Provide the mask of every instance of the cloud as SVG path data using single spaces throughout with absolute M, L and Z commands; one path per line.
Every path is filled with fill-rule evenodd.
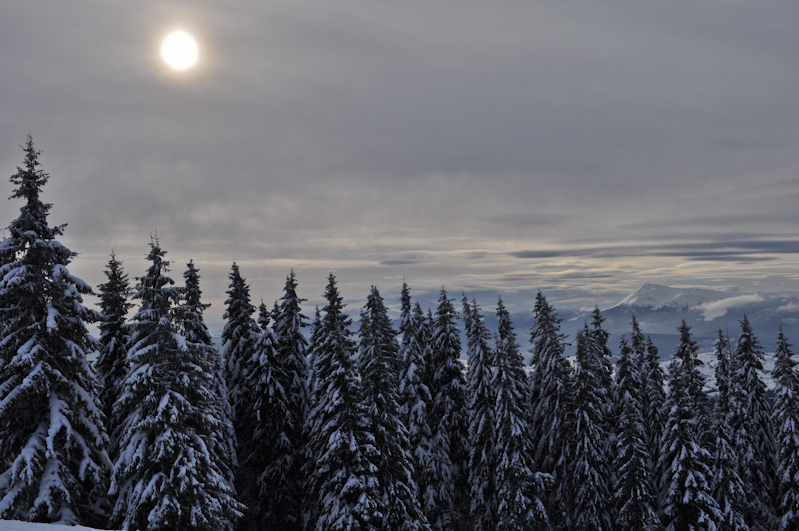
M 182 5 L 146 0 L 129 5 L 83 0 L 42 0 L 5 5 L 0 25 L 4 128 L 0 132 L 0 169 L 10 175 L 22 160 L 18 146 L 31 131 L 51 179 L 44 191 L 55 223 L 70 223 L 65 236 L 89 282 L 97 284 L 112 246 L 136 275 L 142 266 L 149 232 L 157 229 L 176 264 L 193 257 L 203 271 L 204 291 L 220 315 L 230 262 L 242 262 L 255 290 L 272 298 L 290 266 L 310 293 L 322 293 L 326 272 L 336 269 L 344 292 L 363 293 L 362 284 L 406 277 L 423 286 L 484 286 L 491 290 L 551 287 L 601 293 L 615 284 L 621 292 L 647 281 L 698 283 L 720 279 L 731 287 L 779 290 L 792 283 L 797 252 L 799 107 L 796 99 L 799 35 L 791 23 L 799 17 L 799 3 L 735 4 L 720 11 L 702 2 L 646 3 L 621 0 L 581 5 L 509 0 L 488 3 L 447 0 L 388 3 L 365 0 L 220 3 L 209 1 Z M 157 38 L 178 21 L 196 33 L 203 53 L 201 67 L 183 79 L 166 72 L 157 60 Z M 8 203 L 5 224 L 19 205 Z M 533 264 L 552 266 L 548 271 L 530 271 Z
M 691 260 L 730 261 L 742 261 L 770 260 L 774 257 L 763 255 L 768 254 L 782 255 L 799 254 L 799 239 L 774 240 L 770 239 L 751 239 L 747 240 L 713 241 L 683 243 L 678 241 L 656 244 L 641 242 L 637 244 L 609 245 L 598 247 L 589 246 L 569 248 L 514 251 L 507 253 L 511 257 L 522 259 L 538 259 L 560 257 L 597 257 L 610 258 L 640 256 L 652 256 L 679 257 Z
M 738 307 L 752 303 L 761 302 L 765 300 L 760 294 L 752 294 L 750 295 L 744 295 L 726 298 L 721 300 L 701 304 L 691 309 L 703 312 L 705 321 L 711 321 L 716 318 L 724 316 L 729 309 Z

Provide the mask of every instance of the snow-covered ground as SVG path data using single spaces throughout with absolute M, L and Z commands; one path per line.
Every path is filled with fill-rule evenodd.
M 699 369 L 705 378 L 705 389 L 712 395 L 716 394 L 715 377 L 715 370 L 718 362 L 715 355 L 715 351 L 707 351 L 703 352 L 698 352 L 697 358 L 704 363 Z M 775 382 L 772 376 L 772 372 L 774 365 L 774 353 L 766 353 L 763 362 L 763 370 L 760 375 L 768 390 L 774 389 Z M 661 365 L 665 373 L 668 374 L 668 368 L 669 362 L 662 362 Z
M 81 526 L 67 526 L 54 524 L 31 523 L 16 521 L 0 520 L 0 531 L 97 531 L 93 528 L 89 528 Z

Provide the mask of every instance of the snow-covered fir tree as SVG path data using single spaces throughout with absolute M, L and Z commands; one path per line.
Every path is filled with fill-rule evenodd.
M 495 441 L 495 413 L 496 397 L 492 384 L 494 369 L 493 351 L 490 342 L 491 338 L 476 300 L 470 304 L 464 294 L 463 303 L 463 313 L 467 339 L 467 380 L 468 390 L 469 452 L 468 477 L 470 492 L 470 522 L 474 530 L 491 530 L 496 528 L 496 509 L 494 477 L 495 461 L 494 451 Z
M 383 517 L 380 529 L 391 531 L 418 531 L 431 530 L 418 499 L 418 488 L 413 478 L 413 460 L 407 429 L 400 417 L 397 382 L 400 371 L 399 344 L 382 298 L 377 288 L 373 286 L 361 314 L 359 334 L 359 365 L 361 380 L 361 397 L 364 405 L 368 431 L 373 435 L 375 447 L 379 453 L 376 464 L 381 506 Z
M 258 316 L 256 322 L 261 330 L 264 331 L 269 328 L 272 321 L 272 315 L 271 311 L 264 302 L 261 298 L 261 302 L 258 308 Z
M 303 334 L 302 329 L 308 327 L 308 319 L 301 311 L 301 304 L 307 300 L 297 296 L 296 290 L 298 285 L 293 269 L 286 279 L 283 295 L 279 301 L 273 327 L 278 340 L 279 356 L 286 370 L 286 374 L 288 378 L 288 393 L 292 403 L 292 409 L 299 418 L 304 418 L 307 402 L 307 381 L 310 370 L 307 357 L 308 353 L 308 341 Z
M 774 529 L 777 525 L 774 501 L 776 494 L 776 466 L 774 461 L 776 452 L 771 421 L 772 408 L 766 396 L 766 387 L 761 375 L 763 369 L 764 351 L 754 333 L 746 315 L 741 322 L 741 332 L 734 355 L 734 363 L 735 371 L 731 380 L 732 410 L 729 423 L 733 434 L 733 443 L 738 456 L 740 476 L 744 483 L 744 489 L 748 494 L 744 511 L 747 524 L 755 531 L 764 531 Z
M 310 409 L 311 405 L 311 401 L 310 392 L 313 368 L 314 364 L 314 354 L 313 345 L 318 344 L 319 340 L 318 334 L 322 331 L 322 324 L 321 313 L 318 305 L 315 306 L 314 317 L 309 328 L 309 339 L 308 358 L 309 372 L 306 387 L 308 394 L 308 404 L 307 408 Z
M 611 530 L 613 525 L 611 513 L 609 476 L 613 458 L 608 449 L 609 436 L 607 419 L 610 413 L 611 398 L 609 385 L 604 381 L 609 378 L 603 360 L 607 359 L 602 345 L 586 326 L 576 337 L 576 361 L 571 394 L 573 398 L 573 414 L 570 420 L 572 436 L 570 458 L 563 480 L 566 484 L 567 498 L 566 518 L 563 523 L 567 529 Z
M 253 398 L 242 403 L 238 413 L 236 425 L 239 432 L 248 434 L 239 448 L 240 457 L 240 477 L 253 477 L 252 491 L 247 492 L 246 499 L 251 503 L 245 525 L 253 529 L 295 529 L 299 527 L 299 509 L 295 481 L 294 457 L 297 450 L 296 433 L 301 429 L 300 420 L 291 410 L 291 402 L 287 388 L 288 380 L 283 362 L 279 359 L 277 335 L 268 326 L 259 336 L 254 346 L 254 353 L 246 365 L 246 387 Z
M 251 438 L 253 434 L 247 422 L 241 420 L 243 410 L 252 410 L 255 398 L 249 386 L 249 372 L 255 352 L 255 344 L 260 336 L 260 329 L 253 318 L 256 309 L 251 303 L 249 287 L 243 277 L 237 264 L 233 263 L 229 277 L 230 281 L 225 311 L 222 318 L 226 320 L 223 328 L 221 354 L 224 365 L 224 374 L 228 392 L 228 399 L 232 409 L 232 419 L 238 447 L 238 460 L 241 464 L 249 459 L 246 453 L 252 446 Z M 239 498 L 247 507 L 254 507 L 257 502 L 257 473 L 253 468 L 240 466 L 237 470 L 235 483 Z M 246 530 L 252 526 L 252 512 L 248 512 L 239 526 Z
M 662 529 L 657 514 L 657 506 L 652 475 L 652 459 L 647 444 L 641 407 L 643 389 L 640 379 L 638 357 L 622 335 L 619 348 L 619 355 L 616 366 L 615 406 L 618 413 L 618 432 L 617 451 L 613 464 L 617 477 L 613 501 L 616 509 L 615 528 L 619 531 L 657 530 Z
M 467 388 L 460 359 L 461 343 L 456 322 L 457 314 L 444 288 L 441 289 L 431 333 L 430 366 L 432 377 L 430 388 L 433 399 L 429 420 L 432 433 L 431 446 L 431 479 L 428 488 L 435 491 L 426 495 L 433 498 L 433 506 L 426 509 L 429 522 L 434 530 L 458 529 L 462 519 L 468 516 L 468 437 Z
M 225 302 L 226 310 L 222 318 L 226 320 L 222 335 L 222 356 L 225 363 L 225 377 L 229 392 L 229 399 L 236 413 L 240 402 L 248 399 L 248 391 L 245 387 L 247 362 L 251 359 L 254 352 L 254 344 L 259 336 L 259 329 L 252 317 L 256 310 L 251 303 L 249 286 L 241 275 L 239 266 L 234 262 L 229 275 L 230 283 L 227 293 L 228 298 Z
M 362 530 L 376 530 L 382 528 L 383 518 L 377 464 L 379 456 L 374 437 L 368 430 L 365 407 L 360 398 L 361 393 L 353 359 L 355 348 L 351 330 L 351 318 L 343 311 L 344 305 L 338 291 L 335 277 L 331 272 L 325 292 L 327 303 L 323 309 L 324 314 L 315 328 L 311 347 L 313 363 L 309 393 L 310 409 L 306 424 L 308 456 L 306 464 L 306 506 L 303 512 L 306 530 L 327 531 Z
M 572 435 L 569 431 L 568 421 L 572 407 L 571 392 L 572 367 L 564 355 L 565 348 L 564 337 L 560 330 L 561 319 L 539 290 L 534 309 L 535 322 L 531 330 L 532 362 L 530 407 L 531 415 L 531 427 L 534 444 L 534 460 L 539 467 L 539 471 L 553 475 L 555 488 L 547 497 L 547 513 L 555 528 L 559 530 L 566 519 L 567 504 L 566 495 L 565 466 L 569 462 L 568 443 Z
M 121 390 L 122 383 L 127 374 L 127 346 L 129 339 L 129 332 L 127 326 L 127 313 L 134 305 L 128 301 L 131 294 L 128 276 L 123 271 L 122 264 L 112 251 L 105 273 L 107 282 L 99 286 L 101 315 L 100 330 L 100 343 L 95 367 L 100 385 L 100 398 L 106 418 L 106 428 L 111 440 L 109 447 L 109 454 L 112 459 L 116 458 L 114 442 L 118 434 L 120 421 L 113 413 L 113 409 Z
M 612 392 L 613 382 L 613 365 L 611 361 L 612 353 L 608 345 L 610 333 L 603 328 L 604 319 L 598 306 L 592 312 L 592 319 L 591 326 L 587 332 L 591 337 L 597 346 L 598 362 L 600 366 L 597 370 L 598 385 L 609 397 Z M 610 427 L 611 419 L 606 417 L 608 427 Z
M 715 370 L 716 389 L 718 390 L 713 417 L 713 429 L 709 432 L 713 455 L 712 478 L 711 484 L 712 494 L 718 505 L 721 513 L 719 524 L 720 528 L 726 530 L 749 530 L 743 515 L 744 500 L 746 496 L 743 483 L 738 472 L 737 456 L 732 443 L 732 431 L 729 425 L 731 399 L 730 394 L 730 343 L 720 329 L 715 347 L 717 363 Z
M 642 389 L 641 411 L 646 443 L 653 462 L 652 475 L 657 489 L 660 472 L 657 468 L 658 457 L 661 449 L 661 439 L 664 433 L 667 413 L 662 407 L 666 400 L 665 379 L 665 374 L 660 364 L 660 357 L 658 349 L 649 335 L 646 341 L 646 354 L 640 365 L 640 373 Z
M 538 531 L 550 529 L 546 508 L 541 498 L 551 483 L 552 476 L 537 472 L 533 457 L 533 446 L 526 408 L 528 403 L 528 384 L 523 361 L 509 314 L 500 298 L 497 307 L 498 328 L 494 355 L 495 369 L 491 385 L 496 394 L 495 417 L 495 434 L 496 438 L 494 480 L 496 491 L 496 531 Z
M 409 286 L 403 281 L 401 296 L 401 312 L 400 325 L 401 341 L 399 354 L 401 366 L 398 391 L 399 416 L 407 428 L 411 455 L 413 459 L 413 477 L 416 482 L 421 506 L 426 511 L 427 504 L 424 496 L 430 483 L 429 476 L 430 443 L 431 433 L 428 421 L 428 409 L 431 404 L 431 397 L 425 376 L 427 372 L 427 361 L 425 355 L 426 344 L 424 326 L 424 314 L 418 301 L 412 309 Z
M 775 394 L 772 424 L 775 430 L 777 451 L 777 507 L 781 530 L 799 530 L 799 379 L 791 345 L 780 327 L 776 348 L 774 369 L 772 375 L 775 380 Z
M 177 319 L 181 313 L 176 307 L 182 291 L 167 274 L 169 265 L 157 239 L 152 239 L 148 259 L 151 263 L 145 275 L 138 278 L 133 298 L 140 300 L 140 309 L 132 318 L 128 361 L 130 366 L 117 404 L 118 412 L 124 415 L 117 458 L 109 494 L 116 498 L 111 524 L 132 530 L 227 530 L 233 528 L 243 508 L 236 500 L 228 478 L 209 450 L 209 441 L 225 432 L 224 419 L 219 419 L 219 398 L 213 374 L 215 368 L 204 343 L 189 341 L 181 332 Z
M 219 420 L 219 432 L 204 435 L 204 440 L 212 459 L 218 466 L 232 489 L 234 488 L 235 473 L 238 468 L 238 461 L 236 451 L 236 439 L 232 419 L 233 413 L 228 398 L 228 391 L 223 371 L 224 362 L 204 321 L 203 314 L 210 306 L 201 302 L 200 275 L 194 263 L 190 261 L 183 275 L 184 283 L 181 304 L 176 310 L 178 328 L 187 341 L 208 364 L 211 369 L 214 396 L 210 401 L 209 406 L 214 417 Z
M 106 450 L 108 443 L 95 375 L 86 356 L 95 346 L 84 323 L 97 320 L 99 315 L 83 305 L 82 296 L 91 293 L 91 288 L 67 269 L 75 254 L 57 240 L 66 225 L 50 226 L 47 219 L 51 204 L 41 202 L 40 193 L 50 176 L 40 168 L 39 155 L 29 134 L 24 147 L 24 163 L 10 179 L 15 188 L 11 198 L 24 200 L 19 216 L 8 225 L 8 236 L 0 245 L 3 262 L 0 266 L 0 518 L 42 522 L 95 525 L 106 517 L 104 498 L 110 465 Z
M 730 343 L 723 331 L 719 328 L 717 339 L 715 345 L 715 355 L 717 362 L 714 372 L 717 392 L 717 395 L 714 407 L 714 417 L 724 417 L 728 422 L 731 411 L 732 396 L 731 398 L 732 358 L 732 353 Z
M 680 341 L 669 368 L 669 389 L 664 408 L 668 416 L 662 443 L 659 469 L 663 471 L 661 499 L 662 519 L 667 531 L 690 530 L 716 531 L 722 514 L 711 492 L 712 456 L 702 444 L 705 416 L 705 399 L 697 395 L 697 389 L 701 392 L 704 380 L 698 369 L 701 363 L 697 356 L 698 346 L 691 336 L 689 327 L 684 320 L 679 328 Z
M 277 338 L 278 360 L 286 379 L 283 385 L 287 395 L 290 415 L 293 419 L 291 430 L 286 432 L 291 452 L 287 457 L 291 460 L 289 474 L 294 505 L 299 511 L 301 507 L 302 489 L 304 481 L 302 477 L 305 442 L 303 432 L 308 406 L 308 381 L 310 370 L 307 357 L 308 353 L 308 341 L 303 334 L 302 329 L 308 326 L 307 317 L 301 313 L 301 304 L 306 301 L 297 295 L 296 289 L 298 285 L 293 269 L 286 279 L 283 295 L 276 306 L 277 311 L 273 311 L 274 317 L 274 332 Z M 286 524 L 283 529 L 290 531 L 293 527 Z M 296 527 L 301 524 L 299 512 Z

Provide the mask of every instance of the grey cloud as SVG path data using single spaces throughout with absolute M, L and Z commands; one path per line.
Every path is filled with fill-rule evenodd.
M 52 221 L 69 223 L 66 239 L 81 255 L 75 265 L 97 280 L 111 246 L 137 271 L 151 231 L 158 229 L 177 264 L 191 256 L 205 261 L 206 292 L 220 311 L 230 261 L 242 261 L 265 294 L 294 266 L 306 276 L 310 291 L 321 293 L 326 272 L 335 268 L 346 288 L 360 294 L 363 280 L 394 282 L 404 274 L 426 287 L 453 283 L 494 288 L 539 280 L 518 271 L 520 262 L 548 262 L 562 283 L 585 289 L 593 278 L 598 293 L 615 279 L 626 286 L 652 275 L 705 282 L 723 261 L 732 286 L 756 274 L 777 286 L 788 285 L 797 250 L 799 103 L 799 34 L 795 30 L 799 3 L 717 5 L 687 1 L 644 4 L 631 0 L 584 4 L 505 0 L 488 3 L 451 0 L 387 3 L 368 0 L 265 2 L 260 1 L 171 3 L 42 0 L 6 4 L 0 23 L 0 67 L 3 83 L 0 165 L 9 176 L 21 160 L 18 146 L 31 131 L 52 178 L 43 195 L 54 204 Z M 183 80 L 166 73 L 156 60 L 157 36 L 178 21 L 197 33 L 204 53 L 202 67 Z M 19 205 L 8 203 L 2 210 L 9 220 Z

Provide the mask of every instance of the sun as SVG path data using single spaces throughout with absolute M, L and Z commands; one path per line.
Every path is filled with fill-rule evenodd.
M 168 34 L 162 41 L 160 50 L 163 61 L 172 69 L 178 71 L 183 71 L 192 68 L 197 62 L 199 58 L 199 49 L 196 41 L 188 32 L 181 30 L 175 30 Z

